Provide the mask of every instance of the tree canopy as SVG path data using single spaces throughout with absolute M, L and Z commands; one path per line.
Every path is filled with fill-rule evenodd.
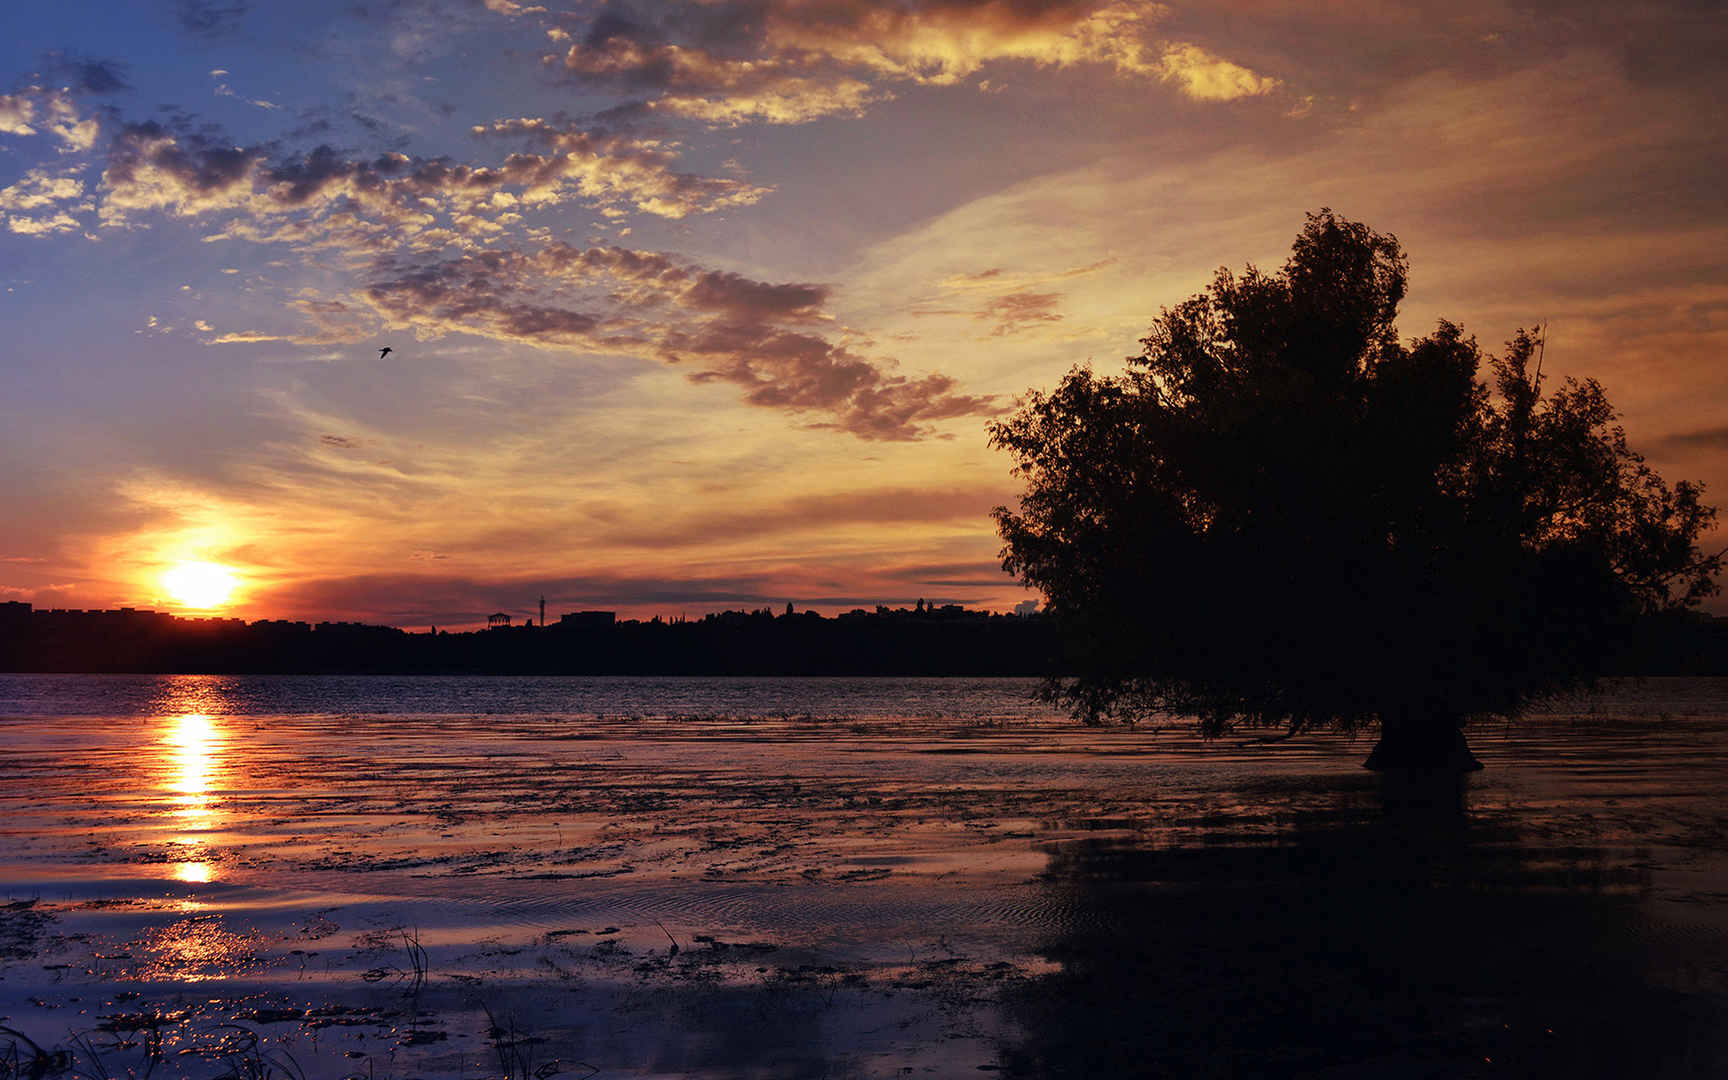
M 1242 723 L 1353 729 L 1379 724 L 1384 738 L 1370 765 L 1436 763 L 1465 752 L 1460 728 L 1471 716 L 1515 714 L 1529 699 L 1591 682 L 1639 614 L 1692 605 L 1713 591 L 1721 556 L 1702 557 L 1696 543 L 1715 517 L 1693 483 L 1666 484 L 1630 447 L 1600 384 L 1570 377 L 1545 390 L 1542 333 L 1520 329 L 1499 356 L 1488 355 L 1457 325 L 1443 320 L 1429 336 L 1401 343 L 1394 320 L 1406 290 L 1408 261 L 1396 239 L 1324 210 L 1310 215 L 1281 272 L 1219 270 L 1206 291 L 1161 312 L 1120 376 L 1075 367 L 1052 392 L 1032 392 L 1017 412 L 991 427 L 992 444 L 1010 453 L 1026 486 L 1017 510 L 996 508 L 1005 570 L 1043 594 L 1067 641 L 1066 672 L 1048 691 L 1090 721 L 1168 713 L 1196 717 L 1209 735 Z

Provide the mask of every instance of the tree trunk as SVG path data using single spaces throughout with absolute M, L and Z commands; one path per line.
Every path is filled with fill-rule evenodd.
M 1480 770 L 1483 766 L 1467 747 L 1462 721 L 1453 717 L 1421 712 L 1406 712 L 1384 716 L 1381 723 L 1381 737 L 1364 764 L 1365 768 L 1376 771 L 1399 770 L 1459 773 Z

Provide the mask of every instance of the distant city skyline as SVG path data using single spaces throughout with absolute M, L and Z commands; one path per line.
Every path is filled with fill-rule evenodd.
M 132 620 L 245 625 L 256 623 L 290 622 L 302 625 L 332 624 L 393 625 L 389 624 L 367 624 L 360 620 L 334 620 L 311 616 L 299 619 L 250 618 L 242 614 L 223 614 L 210 609 L 159 610 L 148 607 L 89 608 L 36 606 L 27 601 L 0 600 L 0 623 L 14 625 L 39 615 L 101 620 Z M 522 609 L 509 607 L 474 618 L 465 618 L 465 613 L 421 627 L 395 627 L 411 632 L 424 629 L 464 632 L 479 629 L 610 625 L 620 619 L 618 611 L 589 609 L 547 612 L 536 605 L 525 618 Z M 1042 606 L 1037 600 L 1022 601 L 1011 610 L 998 612 L 987 608 L 971 610 L 960 604 L 919 599 L 909 604 L 878 604 L 833 612 L 834 616 L 870 613 L 967 612 L 973 614 L 1028 616 L 1039 613 Z M 795 601 L 787 601 L 783 611 L 770 605 L 713 609 L 696 618 L 758 614 L 825 615 L 814 607 L 799 607 Z M 688 621 L 689 614 L 661 612 L 647 616 L 625 615 L 625 621 Z
M 945 605 L 857 610 L 829 618 L 811 611 L 732 610 L 691 618 L 619 619 L 614 611 L 573 611 L 546 623 L 513 624 L 506 613 L 493 613 L 483 626 L 405 628 L 349 621 L 248 620 L 221 617 L 189 618 L 146 610 L 33 610 L 28 602 L 0 601 L 0 672 L 71 673 L 477 673 L 524 674 L 1037 675 L 1047 672 L 1058 652 L 1051 621 Z
M 1600 379 L 1637 447 L 1667 479 L 1703 481 L 1708 502 L 1728 505 L 1728 273 L 1723 12 L 1683 2 L 1310 6 L 1110 0 L 523 4 L 508 0 L 315 1 L 293 5 L 167 0 L 140 5 L 16 5 L 0 18 L 0 471 L 0 597 L 52 608 L 159 608 L 176 614 L 476 626 L 490 613 L 606 609 L 631 619 L 793 603 L 828 614 L 924 598 L 1005 612 L 1033 596 L 1000 571 L 990 510 L 1019 489 L 984 433 L 989 420 L 1079 362 L 1114 370 L 1160 310 L 1202 289 L 1217 266 L 1280 265 L 1305 212 L 1325 206 L 1398 237 L 1412 257 L 1405 337 L 1451 318 L 1493 351 L 1520 326 L 1547 326 L 1546 372 Z

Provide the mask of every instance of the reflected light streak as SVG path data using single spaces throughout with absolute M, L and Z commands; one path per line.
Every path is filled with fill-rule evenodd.
M 221 734 L 212 718 L 206 715 L 194 713 L 175 718 L 165 740 L 172 749 L 172 768 L 171 789 L 179 794 L 174 801 L 181 807 L 174 814 L 200 824 L 211 815 L 210 795 L 211 778 L 215 768 L 214 755 L 220 750 Z
M 174 675 L 165 677 L 164 684 L 151 703 L 152 710 L 161 716 L 175 717 L 187 714 L 201 714 L 207 716 L 227 715 L 235 711 L 235 703 L 232 697 L 232 680 L 226 677 L 203 675 Z
M 212 791 L 222 767 L 221 755 L 225 745 L 225 730 L 217 719 L 201 712 L 170 717 L 162 741 L 167 747 L 167 773 L 164 784 L 172 807 L 170 813 L 187 833 L 173 838 L 174 842 L 186 846 L 187 861 L 175 863 L 176 879 L 186 883 L 203 884 L 215 880 L 215 867 L 207 858 L 202 834 L 216 826 L 216 812 Z

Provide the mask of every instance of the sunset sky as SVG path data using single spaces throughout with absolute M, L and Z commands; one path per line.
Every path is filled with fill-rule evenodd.
M 1412 257 L 1405 335 L 1451 317 L 1495 351 L 1519 326 L 1549 325 L 1545 371 L 1600 379 L 1637 447 L 1669 479 L 1703 481 L 1708 502 L 1728 503 L 1728 63 L 1728 18 L 1720 4 L 1461 0 L 1390 3 L 746 0 L 672 4 L 491 0 L 140 0 L 133 2 L 6 3 L 0 32 L 0 596 L 46 607 L 178 607 L 162 578 L 189 561 L 228 566 L 239 584 L 225 614 L 464 626 L 494 611 L 606 609 L 647 617 L 790 602 L 827 612 L 925 599 L 1006 610 L 1029 595 L 1001 573 L 989 508 L 1014 498 L 1008 458 L 986 446 L 986 422 L 1080 361 L 1115 371 L 1159 310 L 1203 288 L 1215 266 L 1280 265 L 1307 212 L 1325 206 L 1398 236 Z

